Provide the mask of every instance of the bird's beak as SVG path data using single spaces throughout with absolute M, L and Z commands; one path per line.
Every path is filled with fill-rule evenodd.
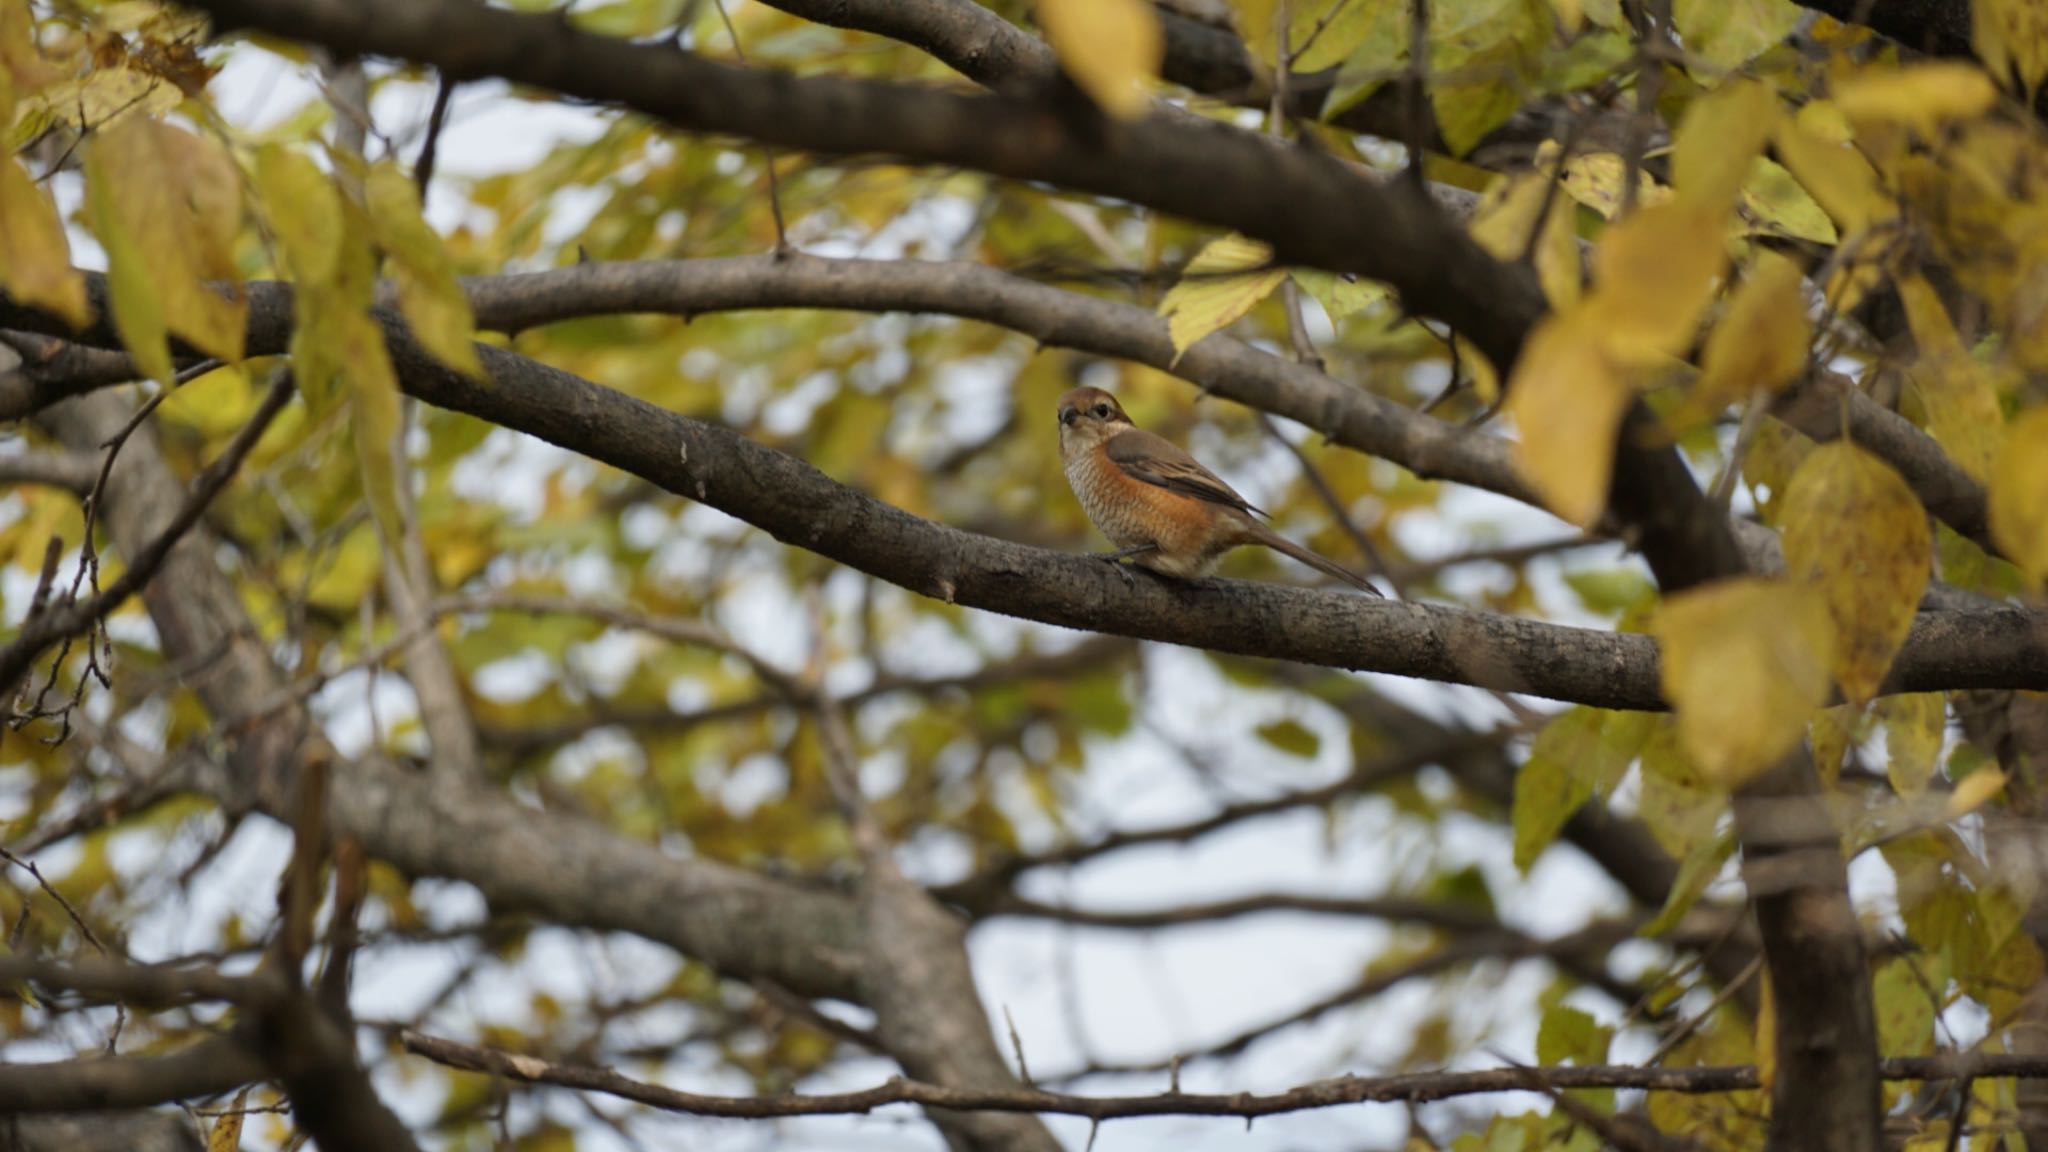
M 1062 427 L 1070 426 L 1076 422 L 1079 416 L 1078 410 L 1071 407 L 1059 409 L 1058 420 Z

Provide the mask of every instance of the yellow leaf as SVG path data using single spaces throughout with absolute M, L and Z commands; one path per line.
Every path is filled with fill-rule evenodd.
M 1571 156 L 1563 166 L 1563 187 L 1574 200 L 1611 220 L 1619 213 L 1626 177 L 1626 165 L 1623 157 L 1611 152 L 1597 152 Z M 1637 204 L 1643 207 L 1669 198 L 1670 190 L 1659 186 L 1648 172 L 1639 168 L 1637 174 Z
M 1285 279 L 1286 269 L 1274 266 L 1269 246 L 1234 233 L 1207 244 L 1184 269 L 1180 279 L 1161 301 L 1160 313 L 1167 317 L 1176 360 L 1192 344 L 1243 317 Z
M 1878 280 L 1879 270 L 1873 262 L 1883 252 L 1875 246 L 1863 248 L 1866 230 L 1897 217 L 1898 205 L 1885 193 L 1870 162 L 1846 142 L 1835 140 L 1826 130 L 1831 103 L 1816 101 L 1802 109 L 1796 123 L 1781 123 L 1774 137 L 1774 147 L 1788 170 L 1840 227 L 1843 246 L 1855 246 L 1854 254 L 1831 275 L 1825 289 L 1831 303 L 1840 311 L 1852 309 Z
M 230 361 L 241 359 L 247 311 L 246 300 L 222 295 L 205 282 L 233 278 L 232 244 L 240 219 L 240 183 L 232 161 L 216 142 L 152 120 L 129 119 L 93 135 L 86 160 L 88 215 L 108 257 L 109 286 L 116 326 L 130 352 L 148 375 L 167 383 L 172 370 L 165 332 L 174 333 L 209 355 Z
M 2048 581 L 2048 408 L 2037 408 L 2022 415 L 2011 427 L 1991 477 L 1988 495 L 1988 514 L 1991 536 L 2003 554 L 2022 570 L 2031 586 L 2038 590 Z
M 1923 357 L 1949 357 L 1964 355 L 1962 343 L 1944 304 L 1932 286 L 1918 273 L 1897 276 L 1896 288 L 1907 316 L 1909 328 Z
M 365 182 L 365 194 L 378 239 L 393 264 L 400 309 L 422 346 L 440 362 L 472 379 L 484 379 L 483 367 L 476 351 L 473 313 L 454 272 L 439 235 L 425 222 L 415 182 L 390 163 L 373 166 Z
M 206 1152 L 239 1152 L 245 1115 L 244 1109 L 250 1088 L 244 1087 L 234 1097 L 227 1111 L 216 1119 L 207 1137 Z
M 1905 124 L 1929 137 L 1942 121 L 1977 117 L 1990 109 L 1997 99 L 1997 90 L 1987 75 L 1974 64 L 1957 61 L 1930 61 L 1907 66 L 1867 68 L 1831 85 L 1834 101 L 1848 118 L 1857 121 L 1895 122 Z
M 1800 10 L 1787 0 L 1675 0 L 1671 15 L 1687 51 L 1688 62 L 1696 59 L 1712 66 L 1704 71 L 1713 74 L 1730 71 L 1788 38 L 1800 18 Z
M 1867 160 L 1845 141 L 1833 140 L 1815 129 L 1826 117 L 1815 110 L 1824 106 L 1817 101 L 1803 109 L 1796 123 L 1781 123 L 1772 140 L 1783 163 L 1845 233 L 1858 231 L 1896 215 L 1897 207 L 1881 189 L 1876 173 Z
M 1907 635 L 1930 576 L 1932 542 L 1925 511 L 1905 481 L 1887 464 L 1845 440 L 1819 446 L 1794 473 L 1778 513 L 1789 573 L 1815 581 L 1824 595 L 1835 628 L 1831 670 L 1849 702 L 1858 703 L 1873 697 Z
M 1151 102 L 1144 82 L 1158 73 L 1165 46 L 1156 15 L 1146 0 L 1037 0 L 1037 20 L 1065 70 L 1099 107 L 1112 117 L 1133 118 L 1143 114 Z
M 1725 312 L 1708 336 L 1703 356 L 1702 373 L 1693 390 L 1694 410 L 1703 415 L 1717 412 L 1728 404 L 1761 391 L 1773 391 L 1805 372 L 1808 362 L 1811 332 L 1799 268 L 1790 259 L 1760 249 L 1753 271 L 1731 295 Z
M 52 202 L 42 194 L 18 161 L 10 158 L 0 163 L 0 286 L 20 302 L 47 310 L 79 329 L 90 323 L 91 314 L 82 277 L 73 266 L 63 224 Z
M 1873 709 L 1885 725 L 1886 773 L 1896 792 L 1903 797 L 1915 797 L 1925 791 L 1939 761 L 1946 727 L 1946 699 L 1941 693 L 1910 693 L 1881 698 Z
M 341 201 L 331 179 L 303 154 L 273 143 L 257 150 L 255 157 L 255 179 L 270 229 L 280 247 L 286 271 L 297 281 L 315 283 L 330 282 L 335 276 L 342 249 Z
M 1230 0 L 1229 6 L 1234 16 L 1234 24 L 1248 54 L 1256 63 L 1270 69 L 1276 67 L 1279 48 L 1277 33 L 1280 0 Z M 1301 5 L 1289 4 L 1290 10 Z
M 63 73 L 44 59 L 36 44 L 31 12 L 28 3 L 6 0 L 0 4 L 0 122 L 13 123 L 16 100 L 62 78 Z
M 93 68 L 82 75 L 45 87 L 23 108 L 23 123 L 17 127 L 27 133 L 39 133 L 61 125 L 78 132 L 98 131 L 127 121 L 152 119 L 172 111 L 184 100 L 178 86 L 150 73 L 118 64 L 103 68 Z
M 1964 471 L 1981 483 L 1988 480 L 2005 432 L 2002 410 L 1986 366 L 1970 356 L 1937 292 L 1918 274 L 1899 275 L 1896 284 L 1920 356 L 1907 372 L 1924 408 L 1929 432 Z
M 1948 819 L 1957 819 L 1974 811 L 2002 791 L 2008 780 L 2008 775 L 2003 771 L 1986 767 L 1971 773 L 1956 785 L 1947 802 L 1946 815 Z
M 1680 745 L 1711 779 L 1733 788 L 1797 748 L 1815 711 L 1827 699 L 1828 685 L 1827 655 L 1833 644 L 1833 627 L 1825 597 L 1817 587 L 1741 577 L 1672 596 L 1653 618 L 1651 629 L 1662 647 L 1661 685 L 1676 713 Z
M 402 527 L 397 496 L 402 470 L 399 454 L 400 398 L 397 381 L 384 352 L 381 331 L 365 316 L 359 326 L 351 325 L 350 346 L 365 355 L 373 345 L 375 354 L 349 374 L 355 444 L 366 496 L 386 547 L 401 539 Z
M 1578 246 L 1573 200 L 1569 195 L 1551 190 L 1551 177 L 1545 172 L 1519 174 L 1489 194 L 1472 220 L 1469 231 L 1480 246 L 1501 261 L 1519 261 L 1537 230 L 1537 215 L 1548 204 L 1548 213 L 1534 248 L 1536 272 L 1553 308 L 1562 310 L 1579 300 L 1583 272 Z
M 1975 53 L 2000 82 L 2015 82 L 2026 103 L 2032 105 L 2036 91 L 2048 72 L 2048 11 L 2036 0 L 1974 0 L 1972 7 L 1972 30 Z
M 1610 228 L 1595 251 L 1595 298 L 1589 302 L 1600 310 L 1603 344 L 1625 363 L 1644 363 L 1684 351 L 1691 344 L 1728 259 L 1721 231 L 1730 211 L 1726 206 L 1711 206 L 1683 197 L 1642 210 Z
M 1744 185 L 1740 201 L 1742 207 L 1760 226 L 1755 230 L 1833 246 L 1840 236 L 1831 219 L 1813 198 L 1783 166 L 1765 157 L 1758 157 L 1754 163 L 1749 181 Z
M 1753 160 L 1760 154 L 1780 115 L 1777 97 L 1760 82 L 1737 78 L 1692 101 L 1674 139 L 1672 163 L 1673 185 L 1679 195 L 1716 208 L 1727 206 L 1747 181 Z
M 1983 365 L 1966 356 L 1952 356 L 1919 363 L 1907 373 L 1927 415 L 1927 428 L 1936 441 L 1965 472 L 1981 483 L 1987 482 L 2006 434 L 1997 395 Z
M 1617 431 L 1634 391 L 1625 373 L 1602 351 L 1602 317 L 1589 308 L 1590 303 L 1545 318 L 1534 329 L 1514 367 L 1504 408 L 1520 433 L 1514 449 L 1517 466 L 1553 512 L 1570 522 L 1589 527 L 1606 507 Z

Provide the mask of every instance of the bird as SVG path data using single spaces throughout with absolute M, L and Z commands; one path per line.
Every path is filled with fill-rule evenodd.
M 1162 437 L 1137 428 L 1114 397 L 1102 389 L 1084 386 L 1066 392 L 1058 402 L 1059 441 L 1066 479 L 1089 518 L 1118 549 L 1101 555 L 1113 561 L 1127 559 L 1158 574 L 1190 580 L 1206 575 L 1226 552 L 1244 545 L 1260 544 L 1374 595 L 1382 594 L 1359 575 L 1275 532 L 1259 519 L 1266 515 L 1182 449 Z

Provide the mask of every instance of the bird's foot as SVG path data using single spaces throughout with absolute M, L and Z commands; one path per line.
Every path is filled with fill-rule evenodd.
M 1122 579 L 1128 589 L 1135 589 L 1136 581 L 1129 567 L 1121 561 L 1155 552 L 1156 546 L 1146 545 L 1104 553 L 1095 553 L 1094 556 L 1109 563 Z

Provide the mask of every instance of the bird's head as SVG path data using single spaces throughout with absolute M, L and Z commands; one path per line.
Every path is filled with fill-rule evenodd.
M 1069 391 L 1059 399 L 1057 411 L 1063 455 L 1094 446 L 1121 432 L 1135 426 L 1112 395 L 1098 388 L 1081 387 Z

